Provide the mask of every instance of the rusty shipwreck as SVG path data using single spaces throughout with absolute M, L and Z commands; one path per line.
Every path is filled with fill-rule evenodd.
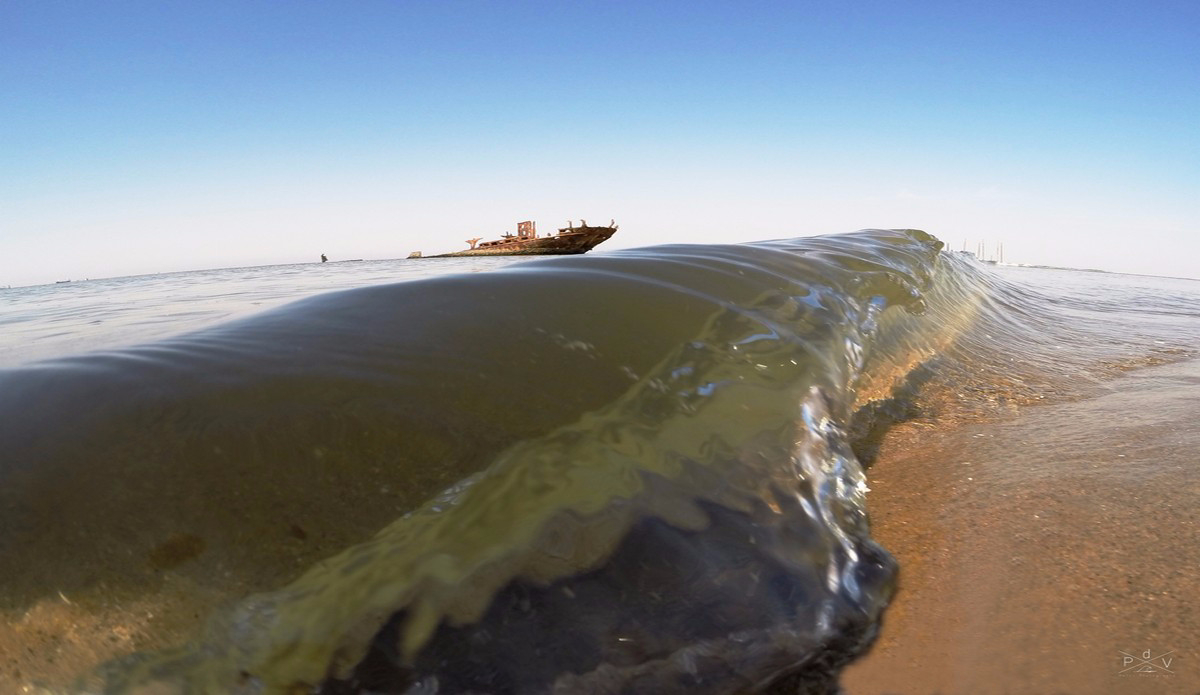
M 577 227 L 569 220 L 567 228 L 559 228 L 557 234 L 538 235 L 535 221 L 518 222 L 516 234 L 507 233 L 497 240 L 483 241 L 479 237 L 467 240 L 468 249 L 461 251 L 428 256 L 423 256 L 418 252 L 410 253 L 410 258 L 424 258 L 490 255 L 564 255 L 585 253 L 611 237 L 619 229 L 614 220 L 607 226 L 590 226 L 583 219 Z

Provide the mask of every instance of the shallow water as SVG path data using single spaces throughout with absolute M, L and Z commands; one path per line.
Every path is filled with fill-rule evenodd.
M 232 270 L 11 290 L 0 296 L 6 371 L 0 373 L 0 443 L 8 454 L 0 473 L 0 556 L 21 570 L 0 579 L 0 606 L 9 620 L 9 639 L 59 645 L 53 668 L 35 651 L 11 662 L 8 678 L 60 684 L 103 659 L 137 654 L 98 670 L 83 687 L 121 692 L 152 681 L 212 692 L 320 688 L 324 692 L 576 692 L 764 689 L 797 682 L 826 683 L 872 639 L 893 589 L 895 563 L 868 536 L 861 458 L 874 426 L 911 407 L 945 423 L 984 419 L 1040 402 L 1082 398 L 1131 368 L 1186 358 L 1200 339 L 1200 282 L 979 265 L 919 232 L 871 232 L 735 246 L 673 246 L 500 267 L 510 259 L 453 259 Z M 279 307 L 314 290 L 438 274 L 436 278 L 329 293 Z

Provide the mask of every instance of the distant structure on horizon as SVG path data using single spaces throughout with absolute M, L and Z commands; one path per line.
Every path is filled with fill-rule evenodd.
M 978 242 L 976 250 L 974 253 L 967 251 L 967 240 L 963 241 L 962 253 L 973 256 L 979 260 L 990 264 L 1004 263 L 1003 256 L 1003 242 L 998 242 L 995 248 L 995 254 L 991 256 L 987 256 L 987 246 L 985 241 Z
M 481 242 L 482 236 L 465 240 L 469 248 L 463 251 L 427 256 L 423 256 L 420 251 L 411 252 L 408 258 L 428 258 L 491 255 L 569 255 L 586 253 L 615 234 L 618 228 L 613 219 L 608 226 L 591 226 L 581 219 L 581 225 L 577 227 L 569 219 L 567 227 L 558 229 L 557 233 L 538 237 L 535 221 L 518 222 L 516 234 L 506 233 L 499 239 Z

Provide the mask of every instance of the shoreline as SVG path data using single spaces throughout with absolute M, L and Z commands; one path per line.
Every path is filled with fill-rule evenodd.
M 1195 452 L 1200 451 L 1200 360 L 1134 370 L 1113 380 L 1102 394 L 1077 401 L 1023 408 L 1012 419 L 940 429 L 926 421 L 898 423 L 885 437 L 878 458 L 868 470 L 872 535 L 901 562 L 900 589 L 884 617 L 881 633 L 872 649 L 844 671 L 840 682 L 849 695 L 893 693 L 1195 693 L 1200 686 L 1200 608 L 1194 600 L 1200 593 L 1200 549 L 1194 542 L 1200 528 L 1200 471 Z M 1152 671 L 1139 659 L 1149 650 Z

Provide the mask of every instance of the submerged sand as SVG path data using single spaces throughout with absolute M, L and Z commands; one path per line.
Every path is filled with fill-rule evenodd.
M 1095 396 L 1072 402 L 1024 408 L 1005 422 L 947 428 L 918 420 L 895 426 L 889 433 L 869 474 L 873 536 L 896 556 L 901 566 L 900 591 L 885 616 L 882 632 L 871 652 L 846 670 L 842 682 L 849 695 L 880 693 L 1197 693 L 1200 689 L 1200 434 L 1200 360 L 1134 371 L 1098 388 Z

